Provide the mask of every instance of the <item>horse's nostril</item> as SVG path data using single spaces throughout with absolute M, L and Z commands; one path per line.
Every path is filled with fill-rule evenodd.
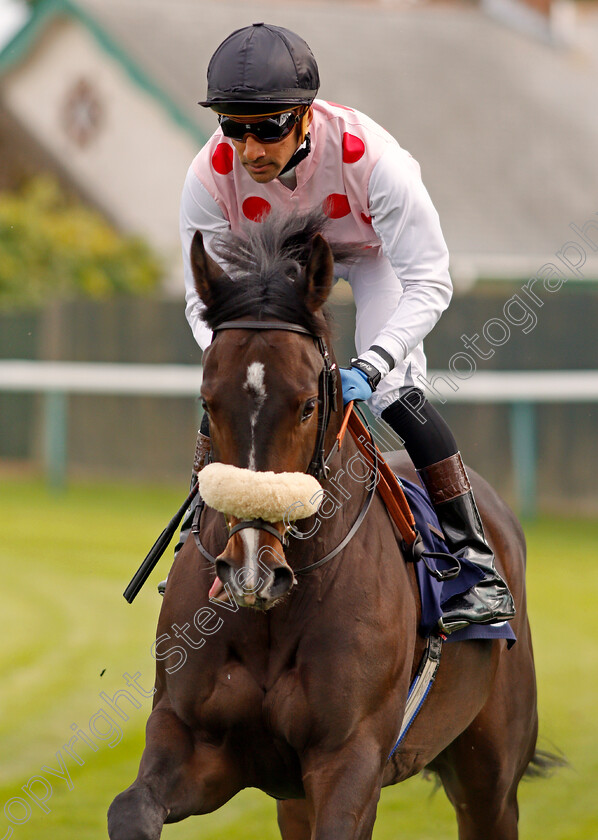
M 229 583 L 231 579 L 232 573 L 232 568 L 230 564 L 224 560 L 218 559 L 216 563 L 216 573 L 219 579 L 224 583 Z
M 272 598 L 278 598 L 285 594 L 290 590 L 294 582 L 294 576 L 292 570 L 287 566 L 281 566 L 274 569 L 273 574 L 273 579 L 269 593 Z

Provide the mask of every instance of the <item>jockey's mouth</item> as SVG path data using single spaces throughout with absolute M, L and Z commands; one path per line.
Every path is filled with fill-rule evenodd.
M 255 173 L 261 173 L 265 171 L 269 168 L 276 165 L 272 162 L 260 163 L 254 163 L 247 161 L 248 162 L 243 161 L 244 167 Z

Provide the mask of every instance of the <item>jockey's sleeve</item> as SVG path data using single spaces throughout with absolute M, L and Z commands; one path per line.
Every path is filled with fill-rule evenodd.
M 383 252 L 391 264 L 404 290 L 397 307 L 373 343 L 386 350 L 399 363 L 418 345 L 434 326 L 449 303 L 452 295 L 452 284 L 449 273 L 449 254 L 440 226 L 438 214 L 422 181 L 418 163 L 401 147 L 393 145 L 388 147 L 373 169 L 368 186 L 368 204 L 374 230 L 381 242 Z M 379 367 L 380 357 L 372 357 L 369 361 Z M 386 363 L 384 373 L 389 372 Z
M 190 166 L 185 181 L 182 194 L 180 210 L 180 234 L 182 247 L 186 305 L 185 313 L 196 341 L 203 351 L 211 343 L 212 333 L 201 317 L 204 306 L 196 291 L 190 261 L 190 247 L 196 229 L 202 233 L 204 244 L 210 256 L 214 257 L 211 248 L 211 241 L 215 235 L 225 233 L 230 227 L 219 206 L 200 181 Z

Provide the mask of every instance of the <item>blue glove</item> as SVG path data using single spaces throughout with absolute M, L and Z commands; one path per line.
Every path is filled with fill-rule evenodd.
M 347 369 L 341 367 L 339 370 L 341 378 L 343 397 L 343 404 L 345 405 L 352 400 L 368 400 L 372 395 L 373 391 L 368 382 L 368 379 L 365 373 L 353 367 Z

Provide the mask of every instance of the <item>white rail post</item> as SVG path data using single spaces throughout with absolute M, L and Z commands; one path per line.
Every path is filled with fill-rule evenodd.
M 518 401 L 512 403 L 510 407 L 510 424 L 513 471 L 518 514 L 524 519 L 534 519 L 537 513 L 537 448 L 536 417 L 535 406 L 530 402 Z
M 50 390 L 44 396 L 44 440 L 43 453 L 45 472 L 49 485 L 52 489 L 62 491 L 66 488 L 67 465 L 67 425 L 68 397 L 64 391 L 56 390 Z

